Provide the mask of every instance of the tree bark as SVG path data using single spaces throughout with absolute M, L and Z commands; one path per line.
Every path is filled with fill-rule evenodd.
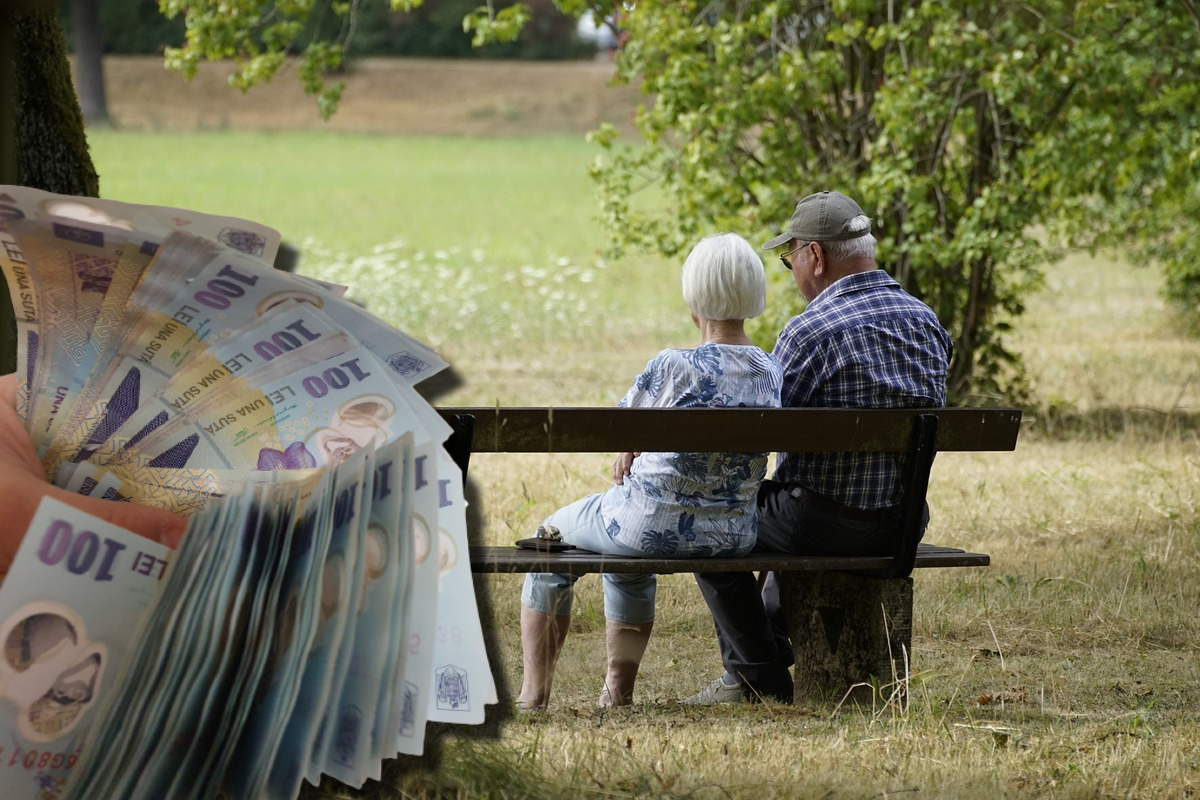
M 912 578 L 882 579 L 844 573 L 826 572 L 818 573 L 784 573 L 780 587 L 784 623 L 795 648 L 794 685 L 795 699 L 846 699 L 869 706 L 898 701 L 903 705 L 907 691 L 912 627 Z
M 91 159 L 84 130 L 83 116 L 72 80 L 65 37 L 58 21 L 56 4 L 45 0 L 20 0 L 16 3 L 0 2 L 0 110 L 0 184 L 22 185 L 67 195 L 98 196 L 99 178 Z M 6 283 L 0 280 L 0 375 L 15 371 L 15 325 Z
M 66 38 L 59 24 L 57 14 L 51 10 L 20 14 L 16 16 L 17 140 L 18 182 L 23 185 L 65 195 L 99 196 L 99 178 L 91 160 L 84 129 L 82 111 L 75 91 L 68 59 Z
M 16 130 L 16 91 L 15 60 L 12 56 L 15 38 L 15 17 L 11 7 L 4 6 L 0 8 L 0 186 L 17 182 Z M 15 371 L 17 334 L 13 309 L 7 280 L 0 280 L 0 375 L 6 375 Z
M 84 120 L 87 125 L 107 124 L 111 122 L 108 112 L 103 67 L 103 47 L 98 9 L 98 0 L 71 0 L 72 30 L 72 41 L 75 60 L 76 86 Z

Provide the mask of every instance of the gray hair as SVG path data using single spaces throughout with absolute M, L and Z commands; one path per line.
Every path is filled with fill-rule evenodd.
M 864 257 L 874 260 L 876 249 L 876 240 L 870 232 L 859 237 L 843 241 L 821 242 L 821 246 L 832 260 L 840 261 L 853 258 Z M 852 232 L 870 228 L 870 219 L 864 215 L 860 215 L 850 220 L 846 228 Z
M 707 236 L 694 247 L 685 260 L 682 269 L 682 287 L 684 299 L 691 311 L 699 317 L 710 320 L 745 319 L 757 316 L 765 310 L 766 281 L 762 262 L 754 248 L 742 237 L 733 232 Z

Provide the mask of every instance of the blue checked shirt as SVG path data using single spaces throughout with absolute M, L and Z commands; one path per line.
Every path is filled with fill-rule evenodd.
M 785 370 L 781 398 L 783 407 L 887 408 L 943 406 L 952 343 L 932 309 L 902 290 L 899 284 L 881 269 L 850 275 L 835 282 L 809 303 L 805 311 L 787 322 L 772 352 Z M 778 453 L 774 480 L 795 484 L 855 509 L 872 509 L 893 506 L 901 501 L 896 454 L 824 453 Z

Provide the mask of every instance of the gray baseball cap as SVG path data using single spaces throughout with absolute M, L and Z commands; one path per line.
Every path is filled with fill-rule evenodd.
M 772 249 L 784 244 L 793 238 L 804 242 L 817 241 L 823 242 L 848 240 L 858 238 L 871 232 L 870 224 L 863 230 L 850 231 L 848 227 L 850 220 L 865 214 L 858 204 L 848 196 L 835 191 L 826 191 L 809 195 L 799 201 L 785 231 L 762 245 L 762 249 Z

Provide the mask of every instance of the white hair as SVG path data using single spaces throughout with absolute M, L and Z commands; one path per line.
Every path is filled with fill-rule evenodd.
M 843 241 L 821 242 L 822 247 L 830 258 L 837 261 L 861 257 L 867 257 L 874 260 L 876 249 L 876 240 L 871 233 L 859 237 Z M 858 215 L 847 223 L 848 230 L 852 232 L 870 228 L 870 219 L 864 215 Z
M 754 248 L 742 237 L 732 232 L 707 236 L 694 247 L 685 260 L 682 269 L 682 288 L 685 301 L 692 312 L 701 318 L 711 320 L 746 319 L 760 315 L 765 308 L 766 282 L 762 262 Z

